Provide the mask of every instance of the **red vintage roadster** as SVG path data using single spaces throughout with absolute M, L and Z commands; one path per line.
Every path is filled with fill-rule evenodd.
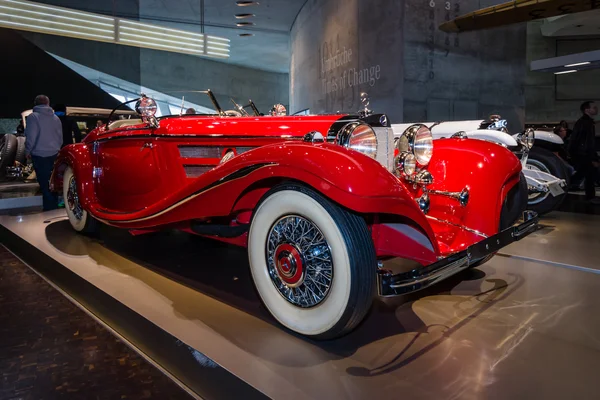
M 355 115 L 281 116 L 279 108 L 270 116 L 228 116 L 208 90 L 218 113 L 214 115 L 184 115 L 155 118 L 156 103 L 144 96 L 135 105 L 141 119 L 118 121 L 90 132 L 82 143 L 67 146 L 59 153 L 51 179 L 51 188 L 64 194 L 68 219 L 77 232 L 93 232 L 100 222 L 141 234 L 161 229 L 177 229 L 247 247 L 252 277 L 261 299 L 274 317 L 285 327 L 312 338 L 326 339 L 344 335 L 359 324 L 369 309 L 376 290 L 380 296 L 392 296 L 422 289 L 462 270 L 485 262 L 500 248 L 531 233 L 538 223 L 535 213 L 524 212 L 528 195 L 519 160 L 508 150 L 494 143 L 456 138 L 433 141 L 429 129 L 421 124 L 409 127 L 396 144 L 388 117 L 364 110 Z M 397 274 L 388 267 L 397 259 L 411 260 L 413 267 Z

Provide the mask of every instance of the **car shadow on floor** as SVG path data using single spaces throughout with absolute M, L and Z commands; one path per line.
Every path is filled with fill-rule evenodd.
M 392 361 L 368 369 L 363 367 L 349 368 L 348 373 L 353 375 L 370 376 L 387 372 L 391 369 L 400 368 L 438 345 L 455 331 L 489 308 L 515 288 L 502 279 L 494 279 L 479 269 L 468 270 L 420 292 L 394 298 L 376 299 L 368 316 L 358 328 L 346 336 L 332 341 L 316 342 L 287 331 L 276 323 L 261 303 L 253 285 L 249 269 L 246 249 L 177 231 L 165 231 L 139 236 L 131 236 L 127 231 L 103 225 L 97 236 L 88 237 L 74 233 L 67 219 L 48 223 L 46 230 L 47 239 L 57 250 L 72 256 L 89 256 L 99 264 L 132 275 L 139 265 L 253 316 L 266 323 L 256 327 L 259 332 L 255 335 L 303 351 L 312 346 L 311 355 L 294 361 L 284 361 L 305 366 L 329 359 L 348 358 L 365 345 L 408 333 L 424 334 L 432 329 L 413 310 L 413 303 L 431 296 L 455 303 L 456 308 L 466 301 L 470 301 L 469 308 L 458 321 L 454 317 L 452 326 L 437 326 L 444 333 L 435 340 L 417 346 L 411 341 Z M 207 316 L 200 311 L 202 322 L 251 353 L 263 358 L 270 357 L 264 351 L 264 346 L 255 343 L 250 332 L 255 326 L 236 326 L 235 318 L 219 318 Z M 166 297 L 173 300 L 172 306 L 177 313 L 189 319 L 199 319 L 199 313 L 193 304 L 178 304 L 177 297 L 165 292 L 165 288 L 148 279 L 144 282 Z M 460 284 L 461 296 L 452 295 L 453 290 Z M 492 288 L 482 292 L 482 281 Z

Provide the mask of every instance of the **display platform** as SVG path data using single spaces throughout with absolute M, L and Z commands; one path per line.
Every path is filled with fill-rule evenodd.
M 325 398 L 437 399 L 596 398 L 597 372 L 600 368 L 600 320 L 596 317 L 600 304 L 600 238 L 597 234 L 600 217 L 555 212 L 543 220 L 544 228 L 509 247 L 480 268 L 468 271 L 429 289 L 408 296 L 376 301 L 369 316 L 355 332 L 335 341 L 313 342 L 285 331 L 264 311 L 252 286 L 245 249 L 178 232 L 165 232 L 135 237 L 124 231 L 104 226 L 96 239 L 74 234 L 62 211 L 0 218 L 2 242 L 34 267 L 52 272 L 62 268 L 84 280 L 120 305 L 101 310 L 108 317 L 122 306 L 199 353 L 197 366 L 162 366 L 179 379 L 193 368 L 220 369 L 262 394 L 276 399 Z M 37 266 L 26 259 L 38 249 L 48 261 Z M 80 291 L 86 302 L 99 295 L 92 291 Z M 143 337 L 146 331 L 140 329 L 136 334 Z
M 0 182 L 0 213 L 4 210 L 29 208 L 42 206 L 42 197 L 39 193 L 39 184 L 36 182 L 29 182 L 9 181 L 7 182 Z

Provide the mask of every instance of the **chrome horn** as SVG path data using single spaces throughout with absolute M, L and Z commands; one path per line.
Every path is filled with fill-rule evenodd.
M 456 199 L 463 208 L 468 204 L 469 198 L 469 190 L 465 187 L 462 191 L 458 192 L 454 192 L 434 190 L 428 190 L 428 193 L 432 195 L 438 195 L 445 196 L 451 198 Z

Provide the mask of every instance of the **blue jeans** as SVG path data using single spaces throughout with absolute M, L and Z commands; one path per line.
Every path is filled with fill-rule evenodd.
M 57 155 L 46 157 L 42 157 L 31 155 L 32 160 L 37 179 L 41 189 L 43 198 L 43 211 L 53 210 L 58 208 L 58 195 L 50 191 L 49 186 L 49 181 Z

